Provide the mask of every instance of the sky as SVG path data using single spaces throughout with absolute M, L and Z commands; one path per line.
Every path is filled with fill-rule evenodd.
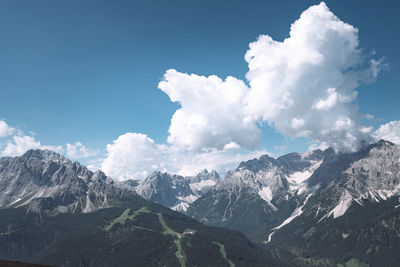
M 382 137 L 400 144 L 400 92 L 399 87 L 400 73 L 398 1 L 353 0 L 349 1 L 235 1 L 86 1 L 4 1 L 0 5 L 0 156 L 17 156 L 32 148 L 49 148 L 88 165 L 93 169 L 101 169 L 116 179 L 141 179 L 156 169 L 188 175 L 205 168 L 216 169 L 222 173 L 237 166 L 239 162 L 267 153 L 276 156 L 295 151 L 304 152 L 314 148 L 332 146 L 339 152 L 356 151 L 364 141 L 371 142 Z

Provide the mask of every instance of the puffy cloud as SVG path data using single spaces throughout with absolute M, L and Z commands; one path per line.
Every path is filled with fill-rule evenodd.
M 133 178 L 137 179 L 145 177 L 155 170 L 162 170 L 164 162 L 166 158 L 164 154 L 164 146 L 158 145 L 150 138 L 143 134 L 133 133 L 125 133 L 112 142 L 114 143 L 106 145 L 108 154 L 107 157 L 102 164 L 101 169 L 108 175 L 119 180 L 123 180 Z
M 291 25 L 290 36 L 282 42 L 274 41 L 269 35 L 260 35 L 257 41 L 251 43 L 245 57 L 249 67 L 249 71 L 246 76 L 250 84 L 251 89 L 246 97 L 247 113 L 256 116 L 272 125 L 281 133 L 292 138 L 301 137 L 308 137 L 315 141 L 328 143 L 338 150 L 343 151 L 356 151 L 362 140 L 369 140 L 369 128 L 364 127 L 360 121 L 362 116 L 358 111 L 358 107 L 353 101 L 357 96 L 356 89 L 360 82 L 371 82 L 378 74 L 381 62 L 374 60 L 369 60 L 369 66 L 365 66 L 365 60 L 359 47 L 358 30 L 352 26 L 343 22 L 334 15 L 323 2 L 311 7 L 302 13 L 299 19 Z
M 255 149 L 261 145 L 260 131 L 252 117 L 245 114 L 243 101 L 249 90 L 244 82 L 233 77 L 228 77 L 224 80 L 214 75 L 208 77 L 192 74 L 190 75 L 171 69 L 164 74 L 164 80 L 159 83 L 158 87 L 170 97 L 171 101 L 180 103 L 181 108 L 176 111 L 171 120 L 168 141 L 169 143 L 186 149 L 192 151 L 200 151 L 209 148 L 223 149 L 227 145 L 234 143 L 242 147 L 250 149 Z
M 1 153 L 2 156 L 19 156 L 26 152 L 27 150 L 32 149 L 48 149 L 56 152 L 61 153 L 63 150 L 61 146 L 45 146 L 41 145 L 40 141 L 36 141 L 33 137 L 29 136 L 21 135 L 14 135 L 16 136 L 12 136 L 12 140 L 8 141 L 5 148 Z
M 364 56 L 359 46 L 358 29 L 340 20 L 322 3 L 309 8 L 291 25 L 289 37 L 282 42 L 273 40 L 269 35 L 260 35 L 257 40 L 251 43 L 245 57 L 249 70 L 246 76 L 248 83 L 230 76 L 224 80 L 214 75 L 206 76 L 182 73 L 173 69 L 167 70 L 158 87 L 169 96 L 170 100 L 181 105 L 171 119 L 169 130 L 168 145 L 159 145 L 145 135 L 130 133 L 121 136 L 107 147 L 108 155 L 101 167 L 106 173 L 119 179 L 142 178 L 154 170 L 162 169 L 183 174 L 188 174 L 206 167 L 224 172 L 228 168 L 234 168 L 240 161 L 265 152 L 256 150 L 261 147 L 261 129 L 257 126 L 267 124 L 275 128 L 281 133 L 292 138 L 303 137 L 310 138 L 314 144 L 310 148 L 333 146 L 338 151 L 356 151 L 363 141 L 370 141 L 372 128 L 363 126 L 360 121 L 364 116 L 359 111 L 355 102 L 358 93 L 356 89 L 362 83 L 369 83 L 375 80 L 382 66 L 382 62 Z
M 292 138 L 307 137 L 318 143 L 324 142 L 330 144 L 338 151 L 355 151 L 363 141 L 370 141 L 370 128 L 364 127 L 361 123 L 362 116 L 355 101 L 357 94 L 356 88 L 363 82 L 370 83 L 376 78 L 382 65 L 380 61 L 366 58 L 359 47 L 358 29 L 340 20 L 329 9 L 323 2 L 318 5 L 312 6 L 301 14 L 300 18 L 291 25 L 289 37 L 282 42 L 273 40 L 269 35 L 260 35 L 256 41 L 251 43 L 244 57 L 250 67 L 246 77 L 250 86 L 232 76 L 224 80 L 214 75 L 208 77 L 182 73 L 169 69 L 158 87 L 169 96 L 171 101 L 180 103 L 181 107 L 172 117 L 169 132 L 168 143 L 193 151 L 199 151 L 206 148 L 222 149 L 232 143 L 247 149 L 260 148 L 261 132 L 257 125 L 266 122 L 284 135 Z
M 81 142 L 77 142 L 73 144 L 66 144 L 65 148 L 62 146 L 42 145 L 40 141 L 36 140 L 33 136 L 25 135 L 23 131 L 19 129 L 7 125 L 4 121 L 0 121 L 0 138 L 4 138 L 0 144 L 0 156 L 19 156 L 23 154 L 30 149 L 48 149 L 54 151 L 58 153 L 65 153 L 67 157 L 74 159 L 92 157 L 96 156 L 98 153 L 94 150 L 86 148 Z
M 232 170 L 236 168 L 240 162 L 250 160 L 248 159 L 257 158 L 266 154 L 273 155 L 265 150 L 258 150 L 252 151 L 244 150 L 238 151 L 235 149 L 228 149 L 222 150 L 213 149 L 200 153 L 196 153 L 190 152 L 186 154 L 182 154 L 178 157 L 180 161 L 174 162 L 178 174 L 186 176 L 193 175 L 199 172 L 205 168 L 209 170 L 216 170 L 219 174 L 224 175 L 227 171 Z
M 6 137 L 9 136 L 15 132 L 15 129 L 9 126 L 5 121 L 1 120 L 0 121 L 0 138 Z
M 376 139 L 377 140 L 383 139 L 400 145 L 400 121 L 393 121 L 386 124 L 381 125 L 379 129 L 374 132 L 373 135 Z
M 72 144 L 67 143 L 66 146 L 66 153 L 67 157 L 74 159 L 76 159 L 92 157 L 96 156 L 98 153 L 97 151 L 90 149 L 86 148 L 81 142 L 76 142 Z
M 329 145 L 327 143 L 323 142 L 321 143 L 314 143 L 309 146 L 307 152 L 311 152 L 318 149 L 322 150 L 322 151 L 327 149 L 328 147 L 329 149 Z
M 243 152 L 238 150 L 239 148 L 237 144 L 233 143 L 227 144 L 228 148 L 223 150 L 213 149 L 199 152 L 183 150 L 176 146 L 170 145 L 169 146 L 157 144 L 150 138 L 143 134 L 133 133 L 127 133 L 120 136 L 111 144 L 107 145 L 108 154 L 106 158 L 103 162 L 101 168 L 106 174 L 118 180 L 135 179 L 143 179 L 152 172 L 157 170 L 166 171 L 183 175 L 192 175 L 206 168 L 210 170 L 214 169 L 221 173 L 225 172 L 236 167 L 239 162 L 265 154 L 266 151 Z

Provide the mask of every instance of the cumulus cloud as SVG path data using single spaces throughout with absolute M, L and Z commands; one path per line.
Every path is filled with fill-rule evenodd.
M 0 119 L 0 138 L 2 138 L 0 145 L 0 156 L 6 156 L 10 157 L 15 156 L 19 156 L 23 154 L 28 150 L 33 149 L 47 149 L 51 150 L 55 152 L 64 154 L 68 157 L 74 159 L 79 159 L 97 156 L 98 154 L 97 150 L 90 149 L 86 147 L 80 142 L 76 142 L 72 144 L 66 144 L 65 148 L 62 146 L 46 145 L 42 145 L 40 141 L 36 140 L 34 136 L 29 136 L 34 134 L 27 135 L 21 130 L 10 126 L 6 123 Z
M 381 125 L 379 129 L 374 132 L 373 135 L 377 141 L 378 140 L 383 139 L 391 142 L 400 145 L 400 121 L 393 121 L 386 124 Z
M 266 153 L 266 151 L 256 151 L 245 153 L 238 151 L 239 147 L 233 143 L 229 144 L 225 150 L 209 149 L 206 151 L 196 152 L 187 150 L 183 150 L 176 146 L 168 145 L 161 145 L 154 142 L 155 141 L 143 134 L 133 133 L 127 133 L 120 136 L 111 144 L 107 145 L 108 154 L 106 158 L 103 162 L 101 168 L 106 174 L 118 180 L 135 179 L 142 179 L 146 177 L 154 171 L 166 171 L 183 175 L 192 175 L 200 171 L 205 168 L 223 173 L 231 169 L 235 168 L 238 162 L 259 156 Z
M 169 132 L 168 142 L 191 151 L 198 151 L 210 148 L 222 149 L 226 146 L 234 143 L 239 146 L 250 149 L 254 149 L 261 146 L 260 130 L 253 119 L 244 112 L 244 98 L 248 93 L 249 89 L 244 82 L 233 77 L 228 77 L 224 80 L 214 75 L 208 77 L 192 74 L 190 75 L 171 69 L 164 74 L 164 80 L 159 83 L 158 87 L 170 97 L 171 101 L 178 102 L 181 106 L 172 117 Z
M 98 152 L 94 150 L 90 149 L 89 149 L 82 144 L 82 143 L 78 141 L 72 144 L 67 143 L 66 146 L 66 153 L 67 157 L 74 159 L 78 159 L 92 157 L 98 155 Z
M 329 144 L 339 151 L 355 151 L 363 141 L 369 141 L 372 129 L 361 125 L 362 116 L 355 101 L 358 93 L 355 89 L 362 83 L 370 83 L 376 78 L 380 70 L 381 62 L 363 55 L 358 41 L 358 29 L 342 21 L 329 10 L 324 2 L 318 5 L 312 6 L 301 14 L 300 18 L 291 25 L 289 37 L 282 42 L 273 40 L 269 35 L 260 35 L 257 40 L 251 43 L 245 55 L 249 70 L 246 76 L 249 86 L 234 77 L 229 77 L 224 80 L 214 75 L 208 77 L 182 73 L 169 69 L 158 87 L 167 94 L 173 102 L 179 102 L 181 106 L 172 117 L 169 132 L 168 143 L 196 151 L 206 148 L 222 149 L 230 143 L 234 143 L 244 148 L 253 149 L 260 147 L 261 133 L 258 124 L 268 123 L 284 135 L 292 138 L 306 137 L 320 143 L 324 142 Z
M 223 174 L 230 170 L 232 170 L 236 168 L 240 162 L 259 157 L 266 154 L 273 156 L 273 154 L 269 153 L 263 149 L 251 151 L 247 150 L 240 150 L 240 151 L 233 149 L 217 150 L 219 149 L 209 149 L 211 150 L 200 153 L 187 152 L 186 154 L 182 154 L 178 157 L 181 161 L 174 162 L 177 173 L 181 175 L 188 176 L 195 174 L 199 172 L 205 168 L 209 170 L 215 170 L 221 174 Z
M 322 1 L 319 5 L 311 6 L 291 25 L 289 37 L 282 41 L 276 41 L 269 35 L 260 35 L 255 42 L 249 43 L 249 48 L 244 57 L 249 67 L 245 82 L 233 77 L 222 79 L 214 75 L 204 76 L 179 72 L 174 69 L 167 70 L 158 88 L 168 95 L 171 101 L 180 104 L 180 108 L 172 115 L 167 145 L 158 145 L 150 138 L 142 134 L 129 133 L 122 135 L 107 147 L 108 155 L 101 167 L 106 173 L 119 179 L 142 178 L 155 169 L 188 174 L 205 167 L 225 172 L 227 167 L 234 168 L 240 161 L 265 152 L 259 150 L 262 146 L 260 125 L 267 124 L 290 138 L 306 137 L 312 140 L 313 144 L 310 148 L 325 148 L 332 145 L 338 152 L 356 151 L 363 141 L 371 141 L 372 127 L 365 127 L 360 121 L 366 116 L 361 114 L 356 103 L 357 89 L 361 83 L 369 83 L 374 81 L 378 75 L 383 64 L 380 60 L 375 60 L 363 54 L 359 46 L 358 29 L 342 21 L 329 10 Z
M 301 137 L 308 137 L 315 141 L 328 143 L 340 151 L 353 151 L 357 150 L 362 140 L 368 141 L 371 128 L 364 127 L 360 121 L 362 116 L 358 111 L 358 107 L 354 102 L 357 96 L 356 89 L 361 82 L 370 82 L 378 76 L 380 62 L 375 60 L 366 60 L 359 47 L 358 30 L 354 27 L 342 21 L 331 12 L 323 2 L 311 7 L 302 13 L 299 19 L 291 25 L 290 36 L 282 42 L 274 41 L 269 35 L 260 35 L 256 42 L 251 43 L 245 57 L 249 67 L 249 71 L 246 76 L 250 84 L 251 89 L 246 97 L 247 112 L 267 122 L 283 134 L 292 138 Z
M 8 141 L 5 148 L 1 153 L 1 156 L 19 156 L 26 152 L 27 150 L 32 149 L 48 149 L 56 152 L 61 153 L 63 150 L 61 146 L 47 146 L 41 145 L 40 141 L 36 141 L 33 137 L 29 136 L 21 135 L 14 135 L 16 136 L 12 136 L 12 140 Z
M 9 136 L 15 132 L 15 130 L 14 128 L 9 126 L 5 121 L 1 120 L 0 121 L 0 138 L 3 138 Z
M 101 169 L 107 174 L 119 180 L 123 180 L 131 178 L 141 178 L 145 177 L 155 170 L 162 170 L 165 158 L 164 146 L 158 145 L 150 138 L 143 134 L 135 133 L 125 133 L 112 142 L 114 143 L 106 145 L 108 154 L 107 157 L 102 164 Z

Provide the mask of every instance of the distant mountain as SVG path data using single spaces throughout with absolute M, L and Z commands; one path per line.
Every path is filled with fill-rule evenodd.
M 274 258 L 268 250 L 252 243 L 241 233 L 225 229 L 206 226 L 184 215 L 142 198 L 131 189 L 138 185 L 133 181 L 116 184 L 101 172 L 93 173 L 77 162 L 72 162 L 58 154 L 47 150 L 31 150 L 19 157 L 0 159 L 0 194 L 1 198 L 0 219 L 0 259 L 45 264 L 56 266 L 239 266 L 283 266 L 281 261 Z
M 305 198 L 304 192 L 309 191 L 306 181 L 316 168 L 321 164 L 324 153 L 320 150 L 304 155 L 296 153 L 289 154 L 276 159 L 265 155 L 260 158 L 241 163 L 235 171 L 228 172 L 223 180 L 189 207 L 187 214 L 207 224 L 226 227 L 241 231 L 256 241 L 265 241 L 266 230 L 271 228 L 279 222 L 290 216 L 298 204 L 303 202 Z
M 68 212 L 81 213 L 85 213 L 108 207 L 113 206 L 113 201 L 119 201 L 125 198 L 129 199 L 135 193 L 130 190 L 125 190 L 115 186 L 113 180 L 100 171 L 92 172 L 77 162 L 72 162 L 59 154 L 48 150 L 30 150 L 21 156 L 12 158 L 10 157 L 0 158 L 0 208 L 15 207 L 20 207 L 25 206 L 31 211 L 39 212 L 44 211 L 55 214 Z
M 138 182 L 137 186 L 131 186 L 131 188 L 144 198 L 150 200 L 177 211 L 184 212 L 190 204 L 206 192 L 217 183 L 219 176 L 217 172 L 215 171 L 208 172 L 207 170 L 203 170 L 203 171 L 194 176 L 184 177 L 179 175 L 175 175 L 159 172 L 154 172 L 148 177 L 143 180 Z M 122 183 L 125 184 L 131 180 L 126 181 Z
M 364 262 L 374 266 L 380 266 L 384 263 L 388 266 L 398 265 L 400 261 L 398 253 L 400 241 L 399 224 L 400 207 L 399 203 L 400 189 L 400 147 L 382 140 L 355 153 L 336 154 L 333 149 L 319 150 L 304 154 L 293 153 L 275 159 L 267 156 L 241 163 L 235 171 L 229 172 L 220 183 L 193 203 L 187 210 L 187 214 L 204 223 L 215 226 L 221 226 L 241 231 L 254 241 L 263 242 L 268 246 L 281 248 L 294 252 L 297 259 L 296 265 L 302 265 L 308 262 L 318 265 L 330 266 L 338 263 L 343 264 L 348 261 Z
M 219 174 L 214 170 L 213 169 L 210 173 L 206 168 L 195 176 L 189 176 L 185 177 L 187 181 L 188 180 L 190 188 L 195 195 L 200 196 L 207 192 L 208 191 L 213 187 L 216 185 L 220 178 Z
M 229 171 L 223 179 L 215 172 L 203 171 L 195 176 L 187 177 L 156 172 L 141 181 L 115 182 L 101 172 L 93 172 L 76 162 L 72 162 L 58 154 L 47 150 L 30 150 L 20 157 L 0 159 L 0 258 L 46 264 L 72 266 L 126 265 L 133 262 L 151 266 L 158 264 L 170 266 L 221 266 L 225 265 L 254 266 L 398 266 L 400 262 L 400 165 L 400 146 L 382 140 L 354 153 L 336 153 L 333 149 L 317 150 L 303 154 L 292 153 L 275 159 L 266 155 L 242 163 L 233 171 Z M 156 204 L 151 201 L 182 211 L 197 220 L 210 226 L 220 226 L 240 231 L 257 244 L 252 243 L 241 234 L 220 228 L 207 227 L 183 215 Z

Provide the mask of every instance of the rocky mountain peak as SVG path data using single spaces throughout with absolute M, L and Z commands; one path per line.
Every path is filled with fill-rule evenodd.
M 164 172 L 156 171 L 149 176 L 143 180 L 139 182 L 139 185 L 135 189 L 138 194 L 146 199 L 154 201 L 168 207 L 173 207 L 177 205 L 184 199 L 193 195 L 188 182 L 183 176 L 177 175 L 172 175 Z
M 234 171 L 229 171 L 221 181 L 207 193 L 191 204 L 187 211 L 188 214 L 201 221 L 212 225 L 225 226 L 242 231 L 255 238 L 260 238 L 255 234 L 262 229 L 267 229 L 266 242 L 271 239 L 275 232 L 294 221 L 297 217 L 305 216 L 316 223 L 340 217 L 344 215 L 353 205 L 362 207 L 368 203 L 387 201 L 394 196 L 400 196 L 400 146 L 382 140 L 374 144 L 366 145 L 359 152 L 345 153 L 337 153 L 331 148 L 309 152 L 303 154 L 292 153 L 273 159 L 267 155 L 241 163 Z M 256 213 L 251 219 L 243 218 L 243 211 Z
M 241 162 L 235 171 L 243 169 L 245 169 L 249 170 L 253 172 L 258 172 L 258 171 L 267 169 L 274 165 L 278 164 L 277 163 L 276 159 L 273 158 L 267 155 L 264 155 L 259 158 L 260 159 L 255 158 L 247 161 Z
M 206 168 L 199 173 L 193 176 L 184 177 L 179 175 L 156 171 L 142 181 L 139 181 L 135 189 L 138 194 L 146 199 L 153 201 L 178 211 L 185 211 L 189 205 L 210 188 L 216 184 L 219 177 L 218 173 L 214 170 L 209 172 Z
M 99 171 L 93 173 L 84 166 L 77 162 L 72 162 L 59 154 L 48 150 L 29 150 L 21 156 L 12 158 L 3 158 L 0 162 L 0 199 L 0 207 L 19 207 L 29 205 L 29 210 L 39 212 L 44 210 L 55 213 L 66 212 L 90 212 L 110 205 L 108 201 L 113 197 L 121 194 L 120 190 L 114 187 L 112 179 L 106 176 L 103 172 Z M 125 195 L 134 194 L 131 191 Z
M 19 158 L 23 161 L 35 160 L 47 162 L 45 161 L 52 161 L 61 164 L 68 164 L 72 163 L 71 161 L 60 154 L 47 149 L 42 150 L 38 149 L 32 149 L 27 151 L 21 156 L 17 158 Z
M 189 176 L 185 177 L 186 179 L 190 181 L 190 183 L 197 183 L 202 181 L 211 180 L 216 180 L 220 178 L 219 174 L 214 170 L 213 169 L 210 173 L 207 169 L 203 169 L 202 171 L 197 174 L 193 176 Z

